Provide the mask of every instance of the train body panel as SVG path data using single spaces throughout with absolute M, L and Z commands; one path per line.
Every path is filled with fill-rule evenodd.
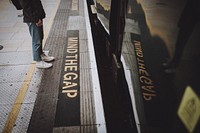
M 155 0 L 148 1 L 144 0 L 121 0 L 117 1 L 105 0 L 97 0 L 96 2 L 97 14 L 98 18 L 109 36 L 110 49 L 110 55 L 114 55 L 117 66 L 121 64 L 128 86 L 129 92 L 131 99 L 137 127 L 139 132 L 186 132 L 189 130 L 187 124 L 182 124 L 184 123 L 181 117 L 177 115 L 182 98 L 187 86 L 191 86 L 198 98 L 200 93 L 198 88 L 200 84 L 200 80 L 199 76 L 200 72 L 198 69 L 200 66 L 200 47 L 198 43 L 200 40 L 198 36 L 200 31 L 199 17 L 200 10 L 198 0 L 159 1 Z M 175 73 L 170 74 L 166 72 L 162 64 L 173 59 L 175 53 L 177 53 L 176 49 L 181 49 L 177 51 L 182 53 Z M 199 123 L 196 123 L 193 129 L 194 133 L 199 131 Z M 184 46 L 176 46 L 181 44 Z

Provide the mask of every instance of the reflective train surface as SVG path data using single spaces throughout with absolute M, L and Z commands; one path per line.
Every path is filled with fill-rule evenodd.
M 134 116 L 134 126 L 136 126 L 137 132 L 148 133 L 169 133 L 200 132 L 200 124 L 199 120 L 200 112 L 200 102 L 199 98 L 200 94 L 200 44 L 199 46 L 200 38 L 200 26 L 199 22 L 200 18 L 200 2 L 197 0 L 140 0 L 88 0 L 91 11 L 94 15 L 90 20 L 100 24 L 104 32 L 106 40 L 105 48 L 107 52 L 107 56 L 111 58 L 114 80 L 116 86 L 120 86 L 119 84 L 123 76 L 126 82 L 130 98 L 132 109 Z M 170 62 L 174 57 L 177 57 L 176 62 L 177 67 L 166 67 L 166 63 Z

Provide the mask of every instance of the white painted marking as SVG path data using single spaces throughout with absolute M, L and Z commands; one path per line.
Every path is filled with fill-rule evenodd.
M 136 108 L 136 104 L 135 100 L 134 91 L 132 90 L 134 90 L 132 81 L 131 76 L 130 70 L 128 70 L 123 56 L 121 56 L 121 60 L 124 67 L 124 69 L 126 80 L 128 84 L 129 90 L 129 92 L 131 99 L 133 110 L 136 123 L 136 128 L 137 126 L 138 133 L 141 133 L 140 127 L 140 123 Z
M 86 1 L 84 0 L 84 11 L 86 23 L 86 27 L 88 40 L 89 50 L 90 64 L 92 76 L 92 80 L 94 99 L 95 104 L 95 108 L 96 118 L 97 124 L 101 124 L 97 127 L 98 133 L 107 133 L 105 118 L 104 111 L 102 103 L 102 99 L 100 87 L 99 80 L 98 72 L 97 71 L 96 60 L 94 52 L 93 39 L 92 40 L 91 28 L 89 18 L 87 7 Z

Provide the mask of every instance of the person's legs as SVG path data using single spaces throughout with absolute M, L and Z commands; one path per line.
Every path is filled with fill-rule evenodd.
M 35 23 L 27 23 L 28 27 L 29 27 L 29 31 L 32 38 L 32 48 L 33 56 L 33 60 L 36 61 L 36 67 L 39 68 L 48 68 L 52 67 L 52 64 L 50 63 L 43 62 L 46 61 L 51 61 L 55 58 L 54 57 L 44 56 L 42 49 L 43 32 L 43 28 L 42 26 L 38 27 L 37 27 Z
M 35 23 L 27 23 L 28 25 L 30 34 L 32 38 L 32 44 L 33 60 L 36 61 L 40 61 L 42 60 L 40 55 L 42 54 L 42 44 L 41 35 L 40 31 L 41 32 L 39 28 L 37 27 Z
M 42 41 L 44 37 L 43 30 L 43 26 L 39 26 L 41 27 L 38 27 L 38 29 L 40 37 L 41 43 L 41 48 L 42 46 Z M 43 50 L 42 49 L 38 49 L 41 50 L 38 52 L 43 53 Z

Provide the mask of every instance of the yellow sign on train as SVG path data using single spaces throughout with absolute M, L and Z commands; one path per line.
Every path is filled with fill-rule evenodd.
M 194 131 L 196 125 L 197 125 L 200 115 L 200 101 L 199 97 L 193 90 L 190 86 L 187 86 L 185 90 L 184 94 L 182 98 L 180 106 L 178 110 L 178 115 L 181 120 L 182 121 L 189 132 L 193 132 L 193 129 Z

